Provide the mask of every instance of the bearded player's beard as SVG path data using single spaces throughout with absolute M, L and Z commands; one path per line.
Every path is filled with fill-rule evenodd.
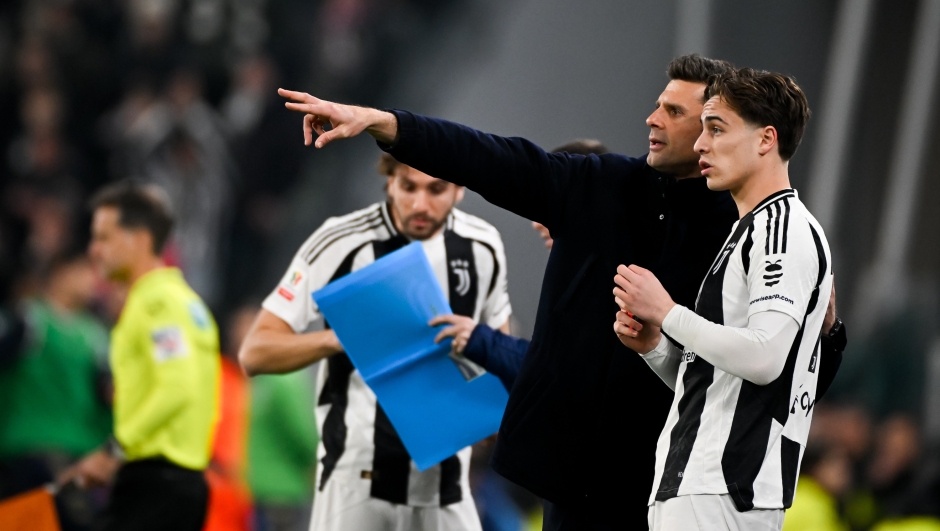
M 435 234 L 443 226 L 446 221 L 446 216 L 441 219 L 435 219 L 425 214 L 414 214 L 403 219 L 402 226 L 407 237 L 417 240 L 423 240 L 428 238 Z M 416 221 L 422 221 L 425 223 L 420 228 L 416 228 Z

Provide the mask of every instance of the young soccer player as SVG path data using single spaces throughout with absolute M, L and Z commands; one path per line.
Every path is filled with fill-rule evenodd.
M 779 74 L 743 69 L 715 76 L 708 85 L 702 119 L 704 130 L 696 143 L 703 175 L 712 190 L 729 190 L 741 216 L 704 278 L 694 310 L 676 304 L 651 272 L 635 265 L 619 267 L 614 293 L 621 310 L 613 327 L 624 344 L 644 355 L 645 361 L 676 394 L 656 450 L 656 472 L 648 517 L 651 531 L 743 529 L 780 530 L 785 511 L 792 503 L 802 452 L 806 442 L 816 398 L 820 336 L 832 283 L 830 250 L 823 230 L 790 188 L 787 164 L 797 149 L 810 112 L 804 95 L 792 79 Z

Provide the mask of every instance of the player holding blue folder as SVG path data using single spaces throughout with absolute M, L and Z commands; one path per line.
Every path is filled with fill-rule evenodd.
M 380 173 L 387 176 L 387 200 L 348 215 L 328 219 L 300 248 L 280 283 L 264 302 L 263 307 L 238 356 L 248 374 L 290 372 L 325 359 L 319 373 L 317 418 L 321 434 L 317 487 L 311 526 L 314 530 L 481 530 L 468 482 L 469 446 L 422 472 L 413 461 L 377 398 L 347 357 L 333 330 L 306 332 L 322 316 L 311 293 L 413 242 L 419 240 L 453 312 L 506 331 L 511 310 L 506 285 L 506 265 L 503 243 L 497 231 L 485 221 L 453 208 L 463 197 L 463 188 L 419 172 L 385 155 L 379 165 Z
M 422 472 L 463 449 L 497 432 L 509 397 L 499 379 L 473 362 L 457 354 L 450 341 L 434 342 L 439 330 L 427 325 L 433 317 L 451 313 L 447 299 L 440 287 L 421 244 L 414 242 L 312 293 L 314 301 L 340 339 L 347 354 L 391 421 L 412 459 Z

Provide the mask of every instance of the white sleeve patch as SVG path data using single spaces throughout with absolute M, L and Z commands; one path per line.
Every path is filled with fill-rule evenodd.
M 184 357 L 187 353 L 186 345 L 183 339 L 183 332 L 179 326 L 169 326 L 152 331 L 152 338 L 154 346 L 153 355 L 157 362 L 165 362 L 175 358 L 179 358 Z

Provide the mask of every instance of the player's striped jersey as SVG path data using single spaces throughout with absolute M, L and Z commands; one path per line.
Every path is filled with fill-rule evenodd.
M 736 223 L 701 286 L 694 312 L 713 323 L 746 329 L 750 315 L 768 311 L 782 312 L 800 323 L 780 377 L 763 387 L 720 370 L 687 349 L 683 353 L 675 389 L 675 398 L 657 446 L 655 476 L 650 504 L 678 496 L 696 494 L 730 494 L 738 510 L 789 508 L 792 502 L 801 459 L 809 431 L 815 399 L 819 361 L 819 339 L 831 288 L 831 255 L 823 230 L 797 197 L 795 190 L 783 190 L 768 197 Z
M 317 418 L 321 435 L 319 451 L 318 484 L 320 491 L 330 481 L 340 481 L 349 488 L 367 489 L 372 497 L 410 506 L 443 506 L 458 502 L 470 496 L 468 477 L 470 447 L 424 472 L 419 472 L 373 393 L 345 354 L 338 354 L 322 362 L 317 383 Z M 396 230 L 386 203 L 377 203 L 367 208 L 341 217 L 329 218 L 301 247 L 281 282 L 263 303 L 263 307 L 285 321 L 299 334 L 321 317 L 311 294 L 328 283 L 368 265 L 377 259 L 411 242 Z M 511 312 L 507 289 L 504 245 L 496 229 L 481 219 L 454 209 L 440 235 L 421 242 L 434 272 L 455 313 L 495 327 L 503 326 Z

